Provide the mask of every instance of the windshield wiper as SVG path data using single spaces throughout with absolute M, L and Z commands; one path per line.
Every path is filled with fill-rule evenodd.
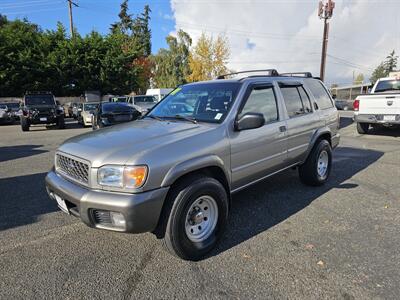
M 164 120 L 157 116 L 153 115 L 145 115 L 144 118 L 147 117 L 158 120 L 159 121 L 164 121 Z
M 173 118 L 181 120 L 185 120 L 191 122 L 195 124 L 197 124 L 197 120 L 194 118 L 192 118 L 184 116 L 178 114 Z

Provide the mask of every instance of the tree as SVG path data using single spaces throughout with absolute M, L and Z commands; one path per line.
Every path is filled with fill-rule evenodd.
M 395 55 L 395 51 L 393 50 L 386 58 L 385 65 L 387 72 L 393 72 L 397 67 L 398 57 L 399 56 Z
M 228 42 L 225 36 L 218 36 L 215 42 L 212 36 L 208 37 L 203 32 L 196 45 L 190 53 L 189 60 L 189 64 L 191 71 L 190 75 L 186 79 L 191 82 L 195 81 L 210 80 L 222 74 L 227 73 L 228 69 L 226 65 L 229 58 L 230 52 Z
M 386 58 L 386 60 L 382 62 L 376 67 L 371 76 L 370 80 L 373 85 L 379 78 L 390 76 L 389 75 L 389 73 L 394 71 L 397 67 L 398 60 L 398 56 L 396 55 L 394 49 Z
M 353 84 L 359 84 L 363 83 L 364 79 L 364 75 L 362 73 L 358 74 L 355 78 L 354 77 Z
M 169 36 L 165 39 L 168 45 L 168 49 L 161 48 L 157 54 L 152 57 L 153 69 L 152 73 L 153 73 L 152 81 L 153 85 L 159 88 L 167 88 L 174 87 L 186 83 L 186 79 L 190 73 L 189 62 L 189 51 L 192 41 L 189 35 L 182 30 L 179 30 L 176 37 L 173 36 Z
M 118 15 L 119 17 L 119 21 L 111 25 L 111 29 L 112 33 L 118 33 L 129 34 L 129 33 L 132 29 L 133 24 L 132 15 L 128 14 L 128 0 L 124 0 L 121 4 L 120 7 L 120 11 Z

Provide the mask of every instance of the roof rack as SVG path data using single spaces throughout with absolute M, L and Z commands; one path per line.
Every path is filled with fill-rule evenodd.
M 248 73 L 267 72 L 268 74 L 263 76 L 279 76 L 279 74 L 276 69 L 264 69 L 260 70 L 251 70 L 236 72 L 229 73 L 227 74 L 220 75 L 215 79 L 224 79 L 228 76 L 240 74 L 247 73 Z
M 312 72 L 292 72 L 290 73 L 281 73 L 280 76 L 294 77 L 298 77 L 313 78 L 312 74 L 310 73 Z

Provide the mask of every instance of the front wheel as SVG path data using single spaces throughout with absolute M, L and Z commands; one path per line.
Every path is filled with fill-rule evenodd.
M 165 215 L 167 221 L 164 238 L 164 245 L 169 252 L 183 259 L 190 260 L 199 260 L 215 246 L 221 235 L 226 224 L 228 216 L 228 196 L 222 184 L 215 178 L 203 177 L 191 178 L 182 182 L 173 188 L 172 192 L 167 200 L 173 203 L 169 213 Z
M 371 124 L 368 123 L 357 123 L 357 132 L 360 134 L 365 134 L 367 133 L 369 129 L 369 125 Z
M 330 174 L 332 162 L 332 152 L 330 144 L 326 139 L 321 140 L 315 145 L 304 164 L 299 167 L 299 175 L 301 180 L 304 184 L 314 186 L 318 186 L 322 185 L 327 181 Z

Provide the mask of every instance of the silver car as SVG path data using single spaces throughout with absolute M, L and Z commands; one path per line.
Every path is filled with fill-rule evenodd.
M 54 168 L 46 177 L 46 185 L 49 194 L 64 212 L 78 217 L 90 227 L 133 233 L 152 232 L 159 238 L 163 239 L 166 249 L 177 256 L 189 260 L 199 260 L 214 247 L 220 237 L 227 222 L 232 194 L 288 168 L 298 168 L 301 182 L 313 186 L 322 185 L 328 180 L 332 166 L 332 151 L 339 143 L 339 118 L 331 96 L 322 82 L 312 77 L 310 73 L 281 75 L 274 70 L 265 70 L 265 74 L 232 79 L 223 79 L 187 84 L 176 89 L 160 102 L 142 119 L 88 133 L 69 139 L 57 149 Z

